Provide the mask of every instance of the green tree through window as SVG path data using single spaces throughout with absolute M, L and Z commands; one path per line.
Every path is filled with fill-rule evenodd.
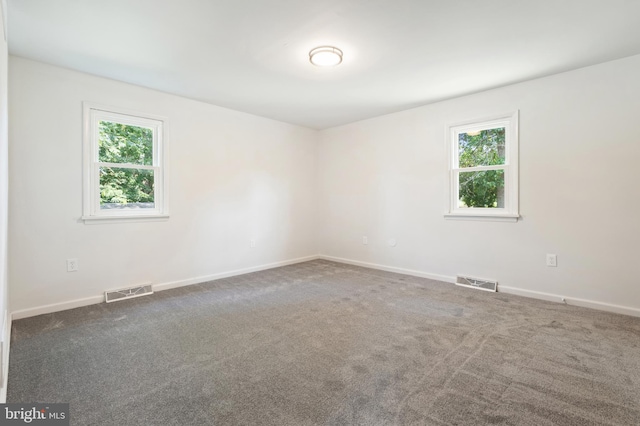
M 460 133 L 458 143 L 459 167 L 463 169 L 468 167 L 505 165 L 505 127 L 474 132 Z M 484 170 L 467 172 L 461 171 L 459 175 L 459 198 L 466 207 L 495 208 L 504 208 L 504 187 L 505 181 L 504 170 Z
M 104 163 L 140 165 L 149 166 L 153 165 L 153 129 L 107 121 L 100 121 L 98 142 L 99 154 L 99 162 Z M 118 167 L 114 166 L 110 167 L 103 166 L 99 168 L 100 194 L 100 204 L 154 203 L 154 170 Z

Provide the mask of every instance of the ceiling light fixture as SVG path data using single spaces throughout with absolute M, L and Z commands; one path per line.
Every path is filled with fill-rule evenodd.
M 336 66 L 342 62 L 343 52 L 339 49 L 335 47 L 331 46 L 321 46 L 313 49 L 309 52 L 309 59 L 311 63 L 317 66 L 325 67 L 332 66 Z

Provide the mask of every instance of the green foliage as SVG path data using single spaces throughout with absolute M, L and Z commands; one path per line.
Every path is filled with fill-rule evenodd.
M 142 165 L 153 165 L 153 133 L 151 129 L 111 122 L 101 121 L 99 125 L 99 162 L 122 163 Z M 121 168 L 115 167 L 101 167 L 100 172 L 100 190 L 101 204 L 112 203 L 120 204 L 135 203 L 149 203 L 154 201 L 153 180 L 153 170 Z
M 459 134 L 459 168 L 482 166 L 501 165 L 505 163 L 505 128 L 496 128 L 478 132 Z M 504 170 L 489 170 L 487 171 L 461 172 L 459 176 L 459 197 L 467 207 L 482 207 L 486 208 L 501 207 L 503 202 L 502 198 L 504 185 Z
M 124 163 L 144 165 L 153 165 L 153 133 L 152 129 L 112 122 L 101 121 L 99 124 L 99 158 L 101 162 L 118 163 Z
M 498 205 L 498 197 L 499 191 L 504 185 L 504 170 L 490 170 L 488 171 L 466 172 L 460 172 L 459 198 L 464 202 L 467 207 L 482 207 L 486 208 L 503 207 Z

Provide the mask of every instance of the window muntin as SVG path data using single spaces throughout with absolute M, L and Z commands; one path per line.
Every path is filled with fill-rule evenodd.
M 109 108 L 85 105 L 85 146 L 84 219 L 134 218 L 167 216 L 164 190 L 164 137 L 165 119 Z
M 518 141 L 517 128 L 518 112 L 508 116 L 458 125 L 450 126 L 449 146 L 450 150 L 448 216 L 503 217 L 518 218 L 518 187 L 517 148 Z

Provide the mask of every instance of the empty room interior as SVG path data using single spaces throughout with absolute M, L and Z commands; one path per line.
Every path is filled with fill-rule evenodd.
M 74 425 L 634 425 L 640 424 L 640 227 L 640 1 L 618 0 L 451 0 L 180 0 L 2 0 L 0 56 L 0 361 L 2 421 L 55 414 Z

